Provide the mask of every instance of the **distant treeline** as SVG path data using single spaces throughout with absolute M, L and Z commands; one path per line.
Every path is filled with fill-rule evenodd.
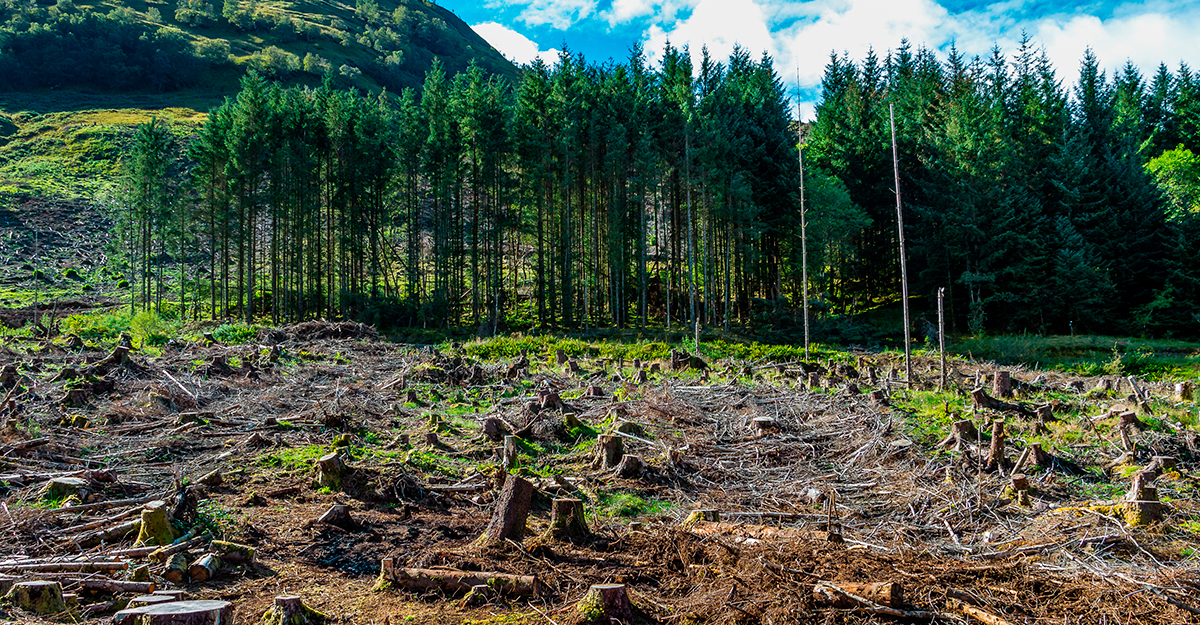
M 169 283 L 182 285 L 192 314 L 282 321 L 347 315 L 386 325 L 493 329 L 669 326 L 794 324 L 801 297 L 800 172 L 796 125 L 771 59 L 738 50 L 721 63 L 708 56 L 694 69 L 687 52 L 668 47 L 652 67 L 638 48 L 625 63 L 593 64 L 567 50 L 553 68 L 536 61 L 516 86 L 486 76 L 477 67 L 451 78 L 435 65 L 420 92 L 405 91 L 392 101 L 332 88 L 284 89 L 252 74 L 182 150 L 162 123 L 142 127 L 130 164 L 122 232 L 140 276 L 134 304 L 158 302 Z M 1089 330 L 1196 333 L 1196 180 L 1197 120 L 1193 79 L 1186 67 L 1162 71 L 1147 86 L 1131 66 L 1108 82 L 1089 53 L 1072 97 L 1045 58 L 1025 43 L 1011 63 L 1001 55 L 968 61 L 955 52 L 945 64 L 905 44 L 884 60 L 831 58 L 816 122 L 803 128 L 810 292 L 817 315 L 851 314 L 899 301 L 899 277 L 887 105 L 896 107 L 913 294 L 925 297 L 946 286 L 952 322 L 960 330 Z M 162 261 L 171 256 L 192 259 L 178 276 L 166 277 Z
M 1164 65 L 1148 80 L 1131 63 L 1108 79 L 1090 51 L 1082 58 L 1078 83 L 1068 90 L 1046 56 L 1025 40 L 1011 61 L 996 49 L 990 57 L 968 60 L 952 49 L 947 62 L 939 62 L 930 51 L 904 45 L 881 61 L 872 53 L 859 63 L 835 56 L 828 64 L 811 140 L 813 160 L 844 183 L 854 204 L 866 210 L 873 226 L 857 231 L 841 259 L 819 270 L 829 272 L 821 290 L 839 312 L 851 312 L 895 296 L 898 274 L 888 106 L 895 107 L 913 294 L 933 297 L 938 287 L 946 287 L 948 306 L 959 329 L 1058 332 L 1076 331 L 1196 335 L 1200 330 L 1200 157 L 1200 83 L 1185 64 L 1173 72 Z

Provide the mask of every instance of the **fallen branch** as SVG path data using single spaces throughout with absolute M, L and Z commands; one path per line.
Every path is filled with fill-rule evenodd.
M 480 572 L 434 569 L 396 568 L 392 559 L 383 559 L 381 580 L 396 584 L 410 590 L 437 590 L 448 593 L 464 593 L 476 586 L 486 586 L 500 594 L 512 596 L 522 596 L 537 595 L 540 590 L 540 583 L 535 575 L 525 576 L 493 572 Z

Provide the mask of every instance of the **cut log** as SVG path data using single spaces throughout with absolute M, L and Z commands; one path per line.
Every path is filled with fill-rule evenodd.
M 186 555 L 182 553 L 177 553 L 170 557 L 159 573 L 162 578 L 174 584 L 183 584 L 187 580 L 188 572 L 188 559 Z
M 166 562 L 172 555 L 191 549 L 199 547 L 204 543 L 208 541 L 209 537 L 206 534 L 159 548 L 147 554 L 148 559 L 157 562 Z
M 201 601 L 177 601 L 123 610 L 116 613 L 113 619 L 114 625 L 227 625 L 234 622 L 234 608 L 230 602 L 213 600 Z
M 220 540 L 214 540 L 211 544 L 211 548 L 212 552 L 220 557 L 223 562 L 234 564 L 249 564 L 254 562 L 256 552 L 255 548 L 250 546 L 232 542 Z
M 643 469 L 643 461 L 640 455 L 624 454 L 615 471 L 618 476 L 624 478 L 633 478 L 639 476 Z
M 199 478 L 197 481 L 200 484 L 211 487 L 220 487 L 223 483 L 224 479 L 220 470 L 214 470 Z
M 549 531 L 552 536 L 559 539 L 579 540 L 585 538 L 589 535 L 589 530 L 584 517 L 583 501 L 579 499 L 569 498 L 565 499 L 553 499 L 551 513 L 551 522 Z
M 689 531 L 698 535 L 715 536 L 730 536 L 734 538 L 735 542 L 751 544 L 766 540 L 783 541 L 794 541 L 801 540 L 806 541 L 843 543 L 842 536 L 835 532 L 775 527 L 751 524 L 698 520 L 690 525 Z
M 840 583 L 820 582 L 814 587 L 813 594 L 814 601 L 820 605 L 844 609 L 864 607 L 873 607 L 872 604 L 898 609 L 904 605 L 902 585 L 895 582 L 865 583 Z
M 352 532 L 359 530 L 361 526 L 350 514 L 348 506 L 341 504 L 334 504 L 320 517 L 317 520 L 318 523 L 329 525 L 343 529 Z
M 389 582 L 406 589 L 421 591 L 437 590 L 449 594 L 466 593 L 476 586 L 486 585 L 498 594 L 508 596 L 531 596 L 539 594 L 541 590 L 540 582 L 535 575 L 526 576 L 492 572 L 477 572 L 446 569 L 433 569 L 403 568 L 395 567 L 392 558 L 383 559 L 381 581 Z
M 596 445 L 596 456 L 592 464 L 593 468 L 598 468 L 604 470 L 610 470 L 616 467 L 619 463 L 624 455 L 623 437 L 614 435 L 598 435 Z
M 633 612 L 625 584 L 597 584 L 591 586 L 588 592 L 577 605 L 577 609 L 585 623 L 594 623 L 598 625 L 608 625 L 612 623 L 630 623 L 633 619 Z
M 145 594 L 153 594 L 156 590 L 156 584 L 151 581 L 130 581 L 99 579 L 62 580 L 67 585 L 72 587 L 111 593 L 122 593 L 135 592 Z
M 141 523 L 136 545 L 170 545 L 176 538 L 175 532 L 170 523 L 166 501 L 158 500 L 146 504 L 141 513 Z
M 188 575 L 193 582 L 204 582 L 216 577 L 219 572 L 221 565 L 220 558 L 214 554 L 209 553 L 202 556 L 192 563 L 188 568 Z
M 328 616 L 311 608 L 303 603 L 302 597 L 298 595 L 285 595 L 275 597 L 272 607 L 263 615 L 258 625 L 314 625 L 323 623 L 329 620 Z
M 342 476 L 345 468 L 343 463 L 339 454 L 335 452 L 321 457 L 317 462 L 315 467 L 316 477 L 315 475 L 314 485 L 319 488 L 326 487 L 337 491 L 340 487 Z
M 59 614 L 66 611 L 67 607 L 63 595 L 62 586 L 58 582 L 46 581 L 27 581 L 15 583 L 7 594 L 3 597 L 3 601 L 13 604 L 27 611 L 43 615 Z
M 1013 387 L 1010 373 L 1006 371 L 997 371 L 993 377 L 993 395 L 998 398 L 1008 399 L 1013 397 Z
M 501 543 L 507 540 L 519 542 L 524 538 L 526 521 L 528 516 L 532 495 L 534 488 L 532 483 L 522 477 L 510 475 L 506 480 L 498 499 L 490 522 L 483 535 L 487 543 Z

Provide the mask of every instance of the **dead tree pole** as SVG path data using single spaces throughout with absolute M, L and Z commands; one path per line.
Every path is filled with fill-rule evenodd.
M 806 219 L 804 172 L 803 154 L 804 140 L 803 126 L 799 106 L 797 112 L 798 146 L 800 174 L 800 204 L 802 255 L 802 287 L 804 326 L 804 345 L 805 361 L 809 361 L 810 353 L 809 294 L 808 289 Z
M 944 301 L 945 288 L 939 286 L 938 293 L 938 313 L 939 335 L 939 348 L 941 364 L 941 388 L 945 390 L 947 383 L 947 372 L 946 359 L 945 336 Z
M 906 381 L 912 381 L 911 366 L 911 334 L 909 310 L 909 300 L 907 276 L 907 268 L 905 248 L 904 227 L 899 179 L 898 154 L 894 118 L 894 104 L 889 104 L 889 112 L 892 143 L 897 220 L 899 239 L 899 253 L 901 272 L 903 313 L 904 319 L 905 365 Z

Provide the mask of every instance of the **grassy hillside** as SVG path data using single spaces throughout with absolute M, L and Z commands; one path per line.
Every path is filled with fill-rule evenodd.
M 177 93 L 214 101 L 236 89 L 238 78 L 250 68 L 288 83 L 317 83 L 328 72 L 339 85 L 373 90 L 418 87 L 436 58 L 453 74 L 475 62 L 488 72 L 514 78 L 518 70 L 450 11 L 421 0 L 357 0 L 352 4 L 335 0 L 183 0 L 59 0 L 55 4 L 0 1 L 0 86 L 10 91 L 56 95 L 65 90 L 87 95 Z

